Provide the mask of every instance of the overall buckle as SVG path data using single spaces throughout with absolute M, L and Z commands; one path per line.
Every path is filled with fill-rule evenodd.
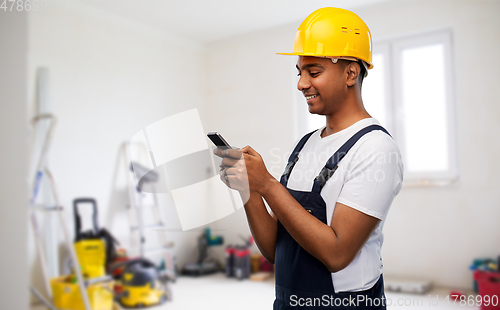
M 326 166 L 322 168 L 321 172 L 319 174 L 315 179 L 315 181 L 319 182 L 321 187 L 323 187 L 332 175 L 334 174 L 338 167 L 338 165 L 336 165 L 331 169 L 330 169 L 327 167 Z

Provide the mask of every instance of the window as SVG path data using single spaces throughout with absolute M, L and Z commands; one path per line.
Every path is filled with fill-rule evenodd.
M 451 31 L 446 30 L 421 35 L 374 42 L 373 62 L 375 66 L 364 81 L 362 90 L 364 105 L 368 112 L 390 131 L 400 148 L 405 166 L 405 184 L 437 184 L 448 183 L 458 177 L 453 91 L 452 86 L 452 66 Z M 307 132 L 324 125 L 324 118 L 315 115 L 310 116 L 302 105 L 300 114 L 305 114 L 299 118 L 307 128 L 301 132 Z M 299 103 L 304 101 L 302 95 Z

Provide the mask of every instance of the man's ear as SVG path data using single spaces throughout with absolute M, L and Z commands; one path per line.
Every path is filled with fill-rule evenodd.
M 359 76 L 361 69 L 358 63 L 357 62 L 351 61 L 346 67 L 347 78 L 346 85 L 350 87 L 356 84 L 358 80 L 358 76 Z

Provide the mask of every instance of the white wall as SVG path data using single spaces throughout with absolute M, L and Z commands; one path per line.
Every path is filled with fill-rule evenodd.
M 0 233 L 0 246 L 2 250 L 2 257 L 0 265 L 0 298 L 3 309 L 11 309 L 28 310 L 28 281 L 26 236 L 27 232 L 27 210 L 28 184 L 26 179 L 27 171 L 27 138 L 28 134 L 27 121 L 27 70 L 28 18 L 25 13 L 0 11 L 0 73 L 0 132 L 0 143 L 2 163 L 0 167 Z
M 72 224 L 70 205 L 74 198 L 84 196 L 97 197 L 100 207 L 100 221 L 124 242 L 128 241 L 128 227 L 125 211 L 124 177 L 116 163 L 120 144 L 145 126 L 166 116 L 195 107 L 199 108 L 206 131 L 220 131 L 234 146 L 250 145 L 260 152 L 274 176 L 278 178 L 285 164 L 286 155 L 294 141 L 293 111 L 295 86 L 295 57 L 274 55 L 292 49 L 295 31 L 299 23 L 249 34 L 201 46 L 83 5 L 58 3 L 52 11 L 29 15 L 29 64 L 28 68 L 30 103 L 34 101 L 35 72 L 39 65 L 50 69 L 51 109 L 59 118 L 50 159 L 51 167 L 58 181 L 60 194 L 70 228 Z M 408 1 L 383 4 L 355 11 L 367 22 L 375 39 L 420 32 L 435 28 L 452 27 L 454 34 L 458 135 L 461 178 L 457 185 L 439 188 L 404 188 L 395 201 L 385 227 L 386 240 L 383 251 L 386 274 L 431 279 L 442 285 L 470 287 L 471 277 L 467 268 L 473 258 L 500 254 L 491 245 L 500 238 L 500 228 L 495 223 L 500 211 L 494 205 L 499 202 L 497 174 L 499 167 L 495 160 L 499 147 L 493 134 L 499 131 L 498 100 L 494 91 L 495 75 L 499 65 L 493 59 L 499 44 L 492 35 L 498 32 L 499 24 L 494 17 L 500 6 L 494 1 L 444 1 Z M 249 231 L 243 209 L 213 225 L 225 236 L 227 243 L 240 243 L 239 234 L 248 235 Z M 176 251 L 181 265 L 195 254 L 195 233 L 168 233 L 169 238 L 176 242 Z M 175 210 L 168 204 L 164 206 L 170 227 L 180 227 Z M 30 249 L 30 267 L 35 270 L 34 253 Z M 39 284 L 40 275 L 36 272 L 33 281 Z
M 394 202 L 385 226 L 385 240 L 383 255 L 386 275 L 430 279 L 437 284 L 470 288 L 473 280 L 467 266 L 477 257 L 496 257 L 499 253 L 500 226 L 497 222 L 500 217 L 498 182 L 500 167 L 496 158 L 499 151 L 497 134 L 500 128 L 500 107 L 495 85 L 500 64 L 495 60 L 495 51 L 500 50 L 500 43 L 495 34 L 499 32 L 500 26 L 497 16 L 500 6 L 496 1 L 444 1 L 397 1 L 356 10 L 369 26 L 375 39 L 417 33 L 444 27 L 452 27 L 454 36 L 455 74 L 460 174 L 460 181 L 453 186 L 439 187 L 404 188 Z M 275 56 L 275 52 L 290 51 L 293 46 L 293 39 L 299 20 L 296 24 L 211 43 L 209 47 L 208 97 L 214 129 L 218 130 L 234 145 L 243 146 L 248 144 L 261 153 L 274 175 L 278 178 L 285 163 L 277 163 L 274 154 L 285 154 L 293 144 L 292 123 L 294 60 L 290 62 L 286 56 Z M 244 211 L 240 210 L 235 214 L 218 222 L 219 227 L 227 229 L 227 236 L 249 233 Z
M 198 108 L 203 119 L 205 95 L 205 64 L 202 46 L 83 5 L 75 3 L 55 2 L 51 11 L 31 13 L 29 21 L 29 63 L 30 101 L 34 105 L 35 79 L 36 70 L 39 66 L 48 67 L 50 74 L 50 105 L 58 120 L 50 153 L 50 166 L 58 184 L 58 189 L 70 232 L 73 238 L 72 199 L 79 197 L 95 197 L 99 203 L 100 223 L 114 234 L 127 247 L 130 235 L 126 211 L 127 198 L 123 161 L 117 162 L 121 144 L 147 125 L 173 114 L 192 108 Z M 168 238 L 176 244 L 175 251 L 181 265 L 193 255 L 196 234 L 168 232 Z M 181 228 L 175 210 L 171 204 L 163 203 L 163 210 L 170 229 Z M 35 258 L 34 247 L 30 245 L 30 265 L 33 271 L 32 281 L 40 288 L 41 280 Z

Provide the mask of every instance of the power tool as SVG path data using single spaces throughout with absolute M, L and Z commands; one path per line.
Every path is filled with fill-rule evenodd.
M 198 248 L 199 254 L 198 261 L 196 262 L 187 263 L 182 270 L 182 274 L 187 275 L 191 275 L 196 276 L 214 273 L 222 270 L 220 263 L 216 260 L 208 255 L 208 248 L 211 246 L 223 245 L 223 236 L 212 236 L 210 228 L 206 228 L 204 232 L 198 239 Z
M 165 284 L 168 279 L 160 274 L 155 264 L 149 260 L 144 258 L 138 258 L 114 264 L 110 271 L 110 273 L 119 268 L 124 268 L 119 280 L 120 284 L 116 299 L 122 307 L 129 308 L 137 308 L 153 306 L 162 304 L 169 299 Z

